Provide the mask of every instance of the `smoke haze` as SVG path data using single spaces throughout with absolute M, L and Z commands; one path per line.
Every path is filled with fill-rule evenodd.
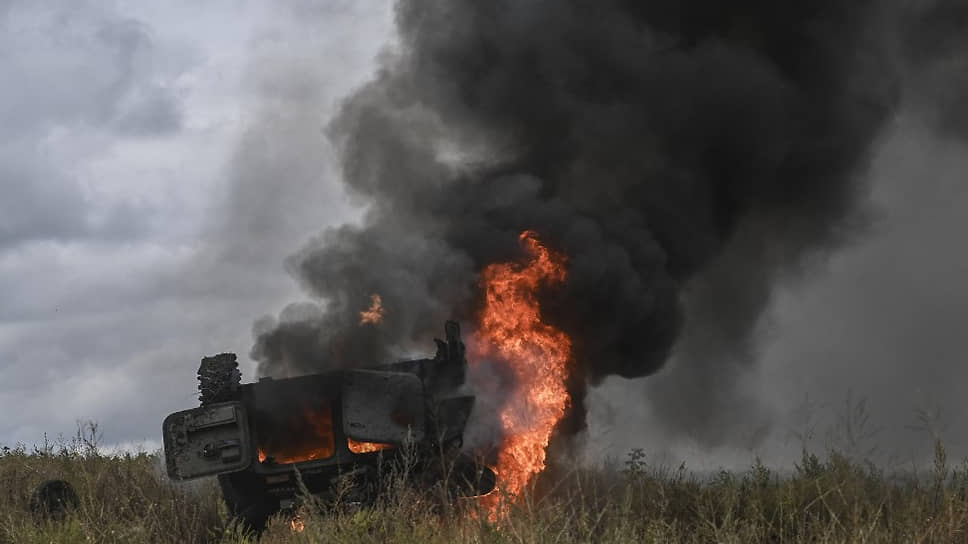
M 614 2 L 392 3 L 380 0 L 104 2 L 0 1 L 2 88 L 0 244 L 0 409 L 18 416 L 0 423 L 0 442 L 10 446 L 73 433 L 76 417 L 98 420 L 109 443 L 157 442 L 162 415 L 195 404 L 194 375 L 200 355 L 248 348 L 253 315 L 275 313 L 257 324 L 256 361 L 241 359 L 243 373 L 286 373 L 428 353 L 445 317 L 459 317 L 468 333 L 480 303 L 477 276 L 482 264 L 519 257 L 518 227 L 539 228 L 546 243 L 569 254 L 572 284 L 541 294 L 547 317 L 569 329 L 583 353 L 572 388 L 577 410 L 566 432 L 589 426 L 580 443 L 600 454 L 621 456 L 633 446 L 668 455 L 669 462 L 749 463 L 752 451 L 787 467 L 805 433 L 821 448 L 841 423 L 847 396 L 867 404 L 881 449 L 931 448 L 938 432 L 953 459 L 968 451 L 962 383 L 968 380 L 962 324 L 968 321 L 963 233 L 968 231 L 965 1 L 898 0 L 801 6 L 747 2 Z M 388 311 L 380 328 L 356 326 L 376 291 Z M 930 414 L 931 432 L 917 431 L 922 413 Z
M 906 79 L 918 59 L 943 57 L 951 42 L 922 40 L 943 18 L 932 14 L 942 3 L 903 7 L 872 1 L 763 2 L 653 1 L 492 2 L 411 0 L 396 3 L 397 47 L 385 53 L 374 79 L 346 99 L 327 131 L 340 157 L 345 190 L 364 210 L 360 223 L 327 229 L 286 261 L 288 269 L 315 301 L 290 305 L 278 317 L 259 320 L 252 354 L 263 374 L 280 375 L 377 362 L 423 349 L 446 318 L 471 321 L 480 305 L 476 276 L 489 263 L 519 258 L 518 233 L 533 228 L 547 244 L 569 256 L 567 285 L 541 294 L 545 318 L 568 333 L 574 342 L 576 410 L 563 429 L 572 433 L 583 428 L 585 389 L 608 376 L 635 378 L 655 374 L 671 357 L 676 363 L 642 399 L 664 431 L 712 446 L 734 441 L 730 423 L 760 421 L 770 427 L 769 407 L 745 385 L 758 357 L 755 330 L 779 280 L 797 278 L 808 264 L 864 234 L 868 228 L 866 171 L 875 143 L 907 92 L 925 94 Z M 360 326 L 359 315 L 375 292 L 381 295 L 386 314 L 380 326 Z

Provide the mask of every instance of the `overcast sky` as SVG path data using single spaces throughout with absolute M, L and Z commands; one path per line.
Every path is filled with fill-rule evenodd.
M 391 32 L 391 15 L 385 1 L 342 0 L 314 6 L 312 2 L 242 2 L 235 0 L 140 2 L 14 0 L 0 2 L 0 410 L 0 444 L 39 443 L 47 435 L 72 434 L 77 419 L 98 420 L 108 443 L 158 443 L 161 421 L 167 412 L 196 405 L 195 374 L 201 355 L 236 350 L 250 379 L 253 371 L 247 357 L 253 321 L 299 297 L 295 284 L 285 271 L 282 260 L 323 227 L 355 216 L 338 191 L 322 127 L 340 98 L 364 81 Z
M 353 220 L 358 212 L 344 200 L 323 128 L 341 98 L 369 77 L 381 49 L 392 43 L 392 13 L 386 0 L 293 0 L 286 2 L 223 0 L 146 2 L 0 0 L 0 411 L 0 444 L 33 443 L 72 432 L 78 419 L 99 421 L 107 443 L 157 445 L 165 414 L 196 405 L 195 374 L 201 355 L 237 351 L 249 379 L 254 368 L 248 358 L 253 322 L 302 297 L 283 260 L 325 226 Z M 881 141 L 870 171 L 873 225 L 847 249 L 821 258 L 797 280 L 781 287 L 761 327 L 760 362 L 745 381 L 776 412 L 770 422 L 737 422 L 738 432 L 749 433 L 749 452 L 719 452 L 720 457 L 797 450 L 796 432 L 812 434 L 816 445 L 836 445 L 838 421 L 848 397 L 866 401 L 879 446 L 903 456 L 931 442 L 916 427 L 918 409 L 931 414 L 945 438 L 968 453 L 968 442 L 953 431 L 968 424 L 968 406 L 961 391 L 968 378 L 964 357 L 968 319 L 968 261 L 963 240 L 968 224 L 968 155 L 963 143 L 939 137 L 902 111 Z M 676 370 L 674 362 L 658 376 L 638 381 L 611 380 L 589 396 L 595 452 L 618 455 L 632 447 L 693 459 L 707 455 L 687 444 L 666 444 L 643 399 Z

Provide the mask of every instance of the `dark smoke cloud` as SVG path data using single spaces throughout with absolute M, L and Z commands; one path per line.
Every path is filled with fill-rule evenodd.
M 758 406 L 735 383 L 756 357 L 750 335 L 777 278 L 796 272 L 805 258 L 845 243 L 862 223 L 863 173 L 872 144 L 899 98 L 881 4 L 872 0 L 764 1 L 544 1 L 410 0 L 396 4 L 401 49 L 388 58 L 374 80 L 349 98 L 328 131 L 340 152 L 346 189 L 367 210 L 361 224 L 328 230 L 287 262 L 290 270 L 320 303 L 289 308 L 277 321 L 257 324 L 254 354 L 264 373 L 303 372 L 327 366 L 362 364 L 421 348 L 449 317 L 471 320 L 477 307 L 476 275 L 486 264 L 520 257 L 518 233 L 534 228 L 549 245 L 569 255 L 567 286 L 542 293 L 544 316 L 572 336 L 577 370 L 574 393 L 608 375 L 641 378 L 659 370 L 675 348 L 679 379 L 649 400 L 669 427 L 710 443 L 722 442 L 721 421 L 756 415 Z M 372 292 L 382 295 L 387 321 L 379 327 L 359 327 L 359 312 L 368 306 Z M 579 408 L 569 430 L 582 426 Z
M 902 50 L 905 66 L 909 100 L 943 136 L 962 139 L 968 136 L 968 42 L 968 3 L 961 0 L 923 0 L 905 4 L 905 9 L 901 11 L 902 31 Z

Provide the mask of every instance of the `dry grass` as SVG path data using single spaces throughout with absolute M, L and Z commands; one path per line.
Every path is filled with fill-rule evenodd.
M 968 471 L 965 464 L 952 470 L 939 442 L 933 473 L 919 476 L 885 474 L 873 467 L 832 452 L 823 459 L 806 453 L 790 474 L 782 478 L 757 462 L 746 472 L 699 478 L 683 470 L 662 470 L 648 465 L 640 452 L 632 452 L 623 467 L 575 470 L 544 482 L 511 508 L 499 523 L 490 522 L 476 500 L 460 500 L 456 506 L 435 499 L 434 493 L 416 493 L 407 484 L 405 471 L 392 480 L 378 504 L 369 508 L 309 502 L 300 511 L 306 530 L 294 535 L 286 518 L 275 519 L 261 538 L 266 543 L 312 542 L 517 543 L 574 542 L 968 542 Z M 237 543 L 257 540 L 230 523 L 213 480 L 191 485 L 169 483 L 162 472 L 158 453 L 105 455 L 96 445 L 96 428 L 88 427 L 70 441 L 29 449 L 2 449 L 0 457 L 0 543 L 99 542 L 214 542 Z M 37 484 L 52 477 L 68 479 L 80 494 L 80 508 L 61 523 L 36 520 L 28 511 L 29 494 Z

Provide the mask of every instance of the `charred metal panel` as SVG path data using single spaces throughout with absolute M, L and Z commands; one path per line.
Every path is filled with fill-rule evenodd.
M 424 394 L 422 382 L 417 376 L 408 373 L 367 370 L 354 370 L 345 372 L 342 391 L 343 430 L 348 437 L 360 441 L 390 444 L 400 444 L 408 440 L 419 441 L 423 440 L 425 433 Z
M 453 439 L 461 437 L 474 405 L 475 396 L 460 396 L 440 400 L 436 406 L 435 418 L 437 437 L 441 442 L 447 442 Z
M 397 362 L 380 366 L 388 370 L 415 374 L 422 380 L 427 394 L 437 396 L 448 395 L 453 393 L 463 385 L 465 381 L 467 364 L 464 344 L 461 340 L 459 323 L 449 320 L 445 325 L 445 341 L 436 338 L 437 352 L 433 358 L 429 358 Z
M 170 478 L 177 480 L 184 480 L 222 473 L 244 470 L 250 465 L 252 457 L 246 414 L 241 404 L 237 402 L 227 402 L 174 413 L 168 416 L 163 423 L 163 436 L 167 471 Z

